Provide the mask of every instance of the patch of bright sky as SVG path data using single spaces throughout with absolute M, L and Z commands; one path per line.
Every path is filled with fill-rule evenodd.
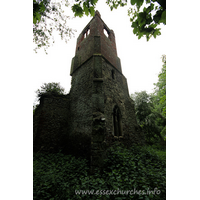
M 154 85 L 152 84 L 158 82 L 158 75 L 162 67 L 161 55 L 166 54 L 166 26 L 161 26 L 161 35 L 156 38 L 157 39 L 152 38 L 147 42 L 145 36 L 139 40 L 133 33 L 131 26 L 130 18 L 127 14 L 128 6 L 110 11 L 109 7 L 105 2 L 107 1 L 99 1 L 96 8 L 100 12 L 102 20 L 103 20 L 109 28 L 113 30 L 115 34 L 118 57 L 120 58 L 121 62 L 122 71 L 127 80 L 130 95 L 131 94 L 144 90 L 146 90 L 149 94 L 153 92 Z M 60 85 L 65 88 L 67 94 L 69 92 L 71 85 L 71 78 L 70 74 L 71 60 L 75 56 L 76 40 L 79 35 L 92 18 L 93 17 L 85 16 L 81 18 L 77 17 L 68 21 L 69 28 L 70 27 L 77 30 L 75 33 L 75 37 L 69 40 L 67 44 L 58 37 L 55 37 L 56 40 L 53 46 L 48 49 L 48 55 L 45 54 L 42 49 L 37 52 L 39 53 L 33 55 L 33 62 L 35 62 L 34 77 L 36 77 L 33 84 L 33 101 L 37 100 L 35 92 L 43 83 L 54 82 L 60 82 Z M 70 8 L 65 9 L 66 15 L 74 16 L 71 10 Z

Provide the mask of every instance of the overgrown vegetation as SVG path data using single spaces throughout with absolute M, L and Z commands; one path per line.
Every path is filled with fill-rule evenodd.
M 92 175 L 89 174 L 89 170 L 86 159 L 78 159 L 69 155 L 64 155 L 60 153 L 54 154 L 42 154 L 40 153 L 34 154 L 34 169 L 33 174 L 34 178 L 33 183 L 33 200 L 49 199 L 47 200 L 74 199 L 95 199 L 93 200 L 102 199 L 142 199 L 147 200 L 152 199 L 157 200 L 166 199 L 166 178 L 165 151 L 150 147 L 137 147 L 135 146 L 130 149 L 126 149 L 119 146 L 113 146 L 107 153 L 107 158 L 102 173 L 98 172 Z M 95 192 L 99 191 L 99 195 L 85 194 L 75 194 L 75 191 L 80 193 L 80 190 Z M 116 190 L 112 195 L 105 194 L 107 190 L 113 191 Z M 129 193 L 132 189 L 132 194 Z
M 136 117 L 138 123 L 142 129 L 145 135 L 146 139 L 147 142 L 152 145 L 153 144 L 160 142 L 164 142 L 166 139 L 166 57 L 164 54 L 162 57 L 163 65 L 161 71 L 158 76 L 158 82 L 154 85 L 156 86 L 153 93 L 149 95 L 146 91 L 136 92 L 132 95 L 131 96 L 135 103 L 135 107 Z
M 61 86 L 59 82 L 58 83 L 54 82 L 50 82 L 52 83 L 44 83 L 41 87 L 41 88 L 36 91 L 37 97 L 39 98 L 44 94 L 52 94 L 56 95 L 54 94 L 60 95 L 65 94 L 65 89 Z
M 121 199 L 166 200 L 166 153 L 165 146 L 160 145 L 160 141 L 166 139 L 166 56 L 162 56 L 163 64 L 159 77 L 158 83 L 155 84 L 155 91 L 151 95 L 143 91 L 132 96 L 135 102 L 136 117 L 139 124 L 145 134 L 146 140 L 149 146 L 133 146 L 130 150 L 118 145 L 111 147 L 107 152 L 107 157 L 104 161 L 104 168 L 92 175 L 89 172 L 89 166 L 87 160 L 80 158 L 76 158 L 70 155 L 65 155 L 61 153 L 49 154 L 51 153 L 34 153 L 33 162 L 33 200 L 49 200 L 92 199 L 97 200 L 116 199 L 121 200 Z M 37 92 L 39 98 L 43 94 L 53 93 L 60 94 L 64 92 L 58 83 L 45 84 Z M 82 194 L 80 190 L 87 192 L 98 192 L 98 194 Z
M 50 83 L 44 83 L 36 92 L 37 103 L 33 105 L 33 113 L 34 115 L 35 111 L 39 104 L 38 103 L 38 102 L 42 95 L 64 95 L 65 93 L 65 89 L 61 86 L 59 82 L 52 82 Z

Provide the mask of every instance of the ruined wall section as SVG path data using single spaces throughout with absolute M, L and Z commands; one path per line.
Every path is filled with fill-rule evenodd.
M 70 116 L 70 100 L 69 95 L 43 95 L 40 99 L 40 104 L 37 108 L 33 117 L 33 138 L 34 150 L 35 152 L 42 151 L 52 152 L 62 150 L 66 144 L 64 142 L 64 138 L 67 138 L 69 134 L 70 130 L 71 119 Z

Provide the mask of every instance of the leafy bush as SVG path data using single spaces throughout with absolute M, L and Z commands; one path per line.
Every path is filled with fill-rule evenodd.
M 153 149 L 152 147 L 138 147 L 136 146 L 129 150 L 125 149 L 121 147 L 117 147 L 109 152 L 108 158 L 105 163 L 105 167 L 103 176 L 105 181 L 107 184 L 106 188 L 115 189 L 115 190 L 119 189 L 124 191 L 131 190 L 137 190 L 134 195 L 129 195 L 127 199 L 146 199 L 144 200 L 151 199 L 159 199 L 165 200 L 166 174 L 166 168 L 165 163 L 166 156 L 165 152 Z M 153 191 L 157 188 L 161 194 L 157 195 L 150 194 L 144 195 L 138 195 L 139 190 L 143 191 L 146 193 L 149 191 Z M 119 195 L 119 196 L 124 197 L 127 195 Z
M 60 83 L 52 82 L 50 83 L 44 83 L 41 87 L 41 88 L 36 91 L 37 97 L 39 98 L 44 94 L 50 94 L 61 95 L 65 93 L 65 89 L 61 86 L 60 87 Z
M 102 199 L 142 199 L 147 200 L 149 199 L 162 200 L 166 199 L 166 168 L 165 164 L 166 156 L 166 152 L 150 147 L 138 147 L 136 146 L 129 150 L 118 146 L 115 146 L 108 151 L 107 155 L 102 172 L 97 172 L 93 175 L 89 175 L 88 170 L 87 161 L 83 159 L 77 159 L 74 157 L 61 154 L 34 154 L 34 199 L 42 200 L 43 199 L 59 200 L 66 199 L 95 199 L 93 200 Z M 99 195 L 79 194 L 75 195 L 75 190 L 95 191 L 99 190 Z M 106 195 L 104 192 L 108 190 L 115 190 L 119 192 L 115 195 Z M 147 194 L 139 195 L 140 190 L 146 193 L 150 191 L 152 194 Z M 136 193 L 131 195 L 130 190 Z M 123 194 L 128 191 L 129 191 L 129 194 Z
M 81 185 L 81 180 L 87 176 L 87 172 L 88 168 L 87 165 L 87 161 L 82 159 L 77 159 L 69 155 L 67 156 L 60 153 L 52 154 L 37 153 L 34 154 L 33 171 L 33 185 L 34 189 L 33 196 L 35 200 L 41 200 L 46 199 L 50 200 L 60 199 L 58 200 L 65 199 L 72 199 L 73 196 L 76 185 Z M 73 198 L 74 199 L 81 199 L 79 198 Z

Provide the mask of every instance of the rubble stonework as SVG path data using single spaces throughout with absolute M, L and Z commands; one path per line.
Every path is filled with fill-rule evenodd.
M 102 161 L 105 156 L 107 148 L 117 141 L 119 141 L 127 146 L 144 143 L 144 138 L 136 121 L 134 106 L 134 101 L 130 98 L 126 79 L 122 72 L 120 60 L 117 55 L 116 45 L 114 32 L 108 28 L 101 18 L 100 14 L 97 10 L 95 15 L 83 30 L 77 40 L 77 44 L 75 52 L 75 56 L 72 60 L 70 74 L 72 78 L 70 91 L 68 95 L 54 96 L 43 96 L 39 106 L 34 115 L 34 146 L 37 152 L 46 148 L 48 152 L 51 149 L 60 149 L 67 153 L 84 156 L 90 160 L 92 170 L 103 165 Z M 107 37 L 105 33 L 107 31 Z

